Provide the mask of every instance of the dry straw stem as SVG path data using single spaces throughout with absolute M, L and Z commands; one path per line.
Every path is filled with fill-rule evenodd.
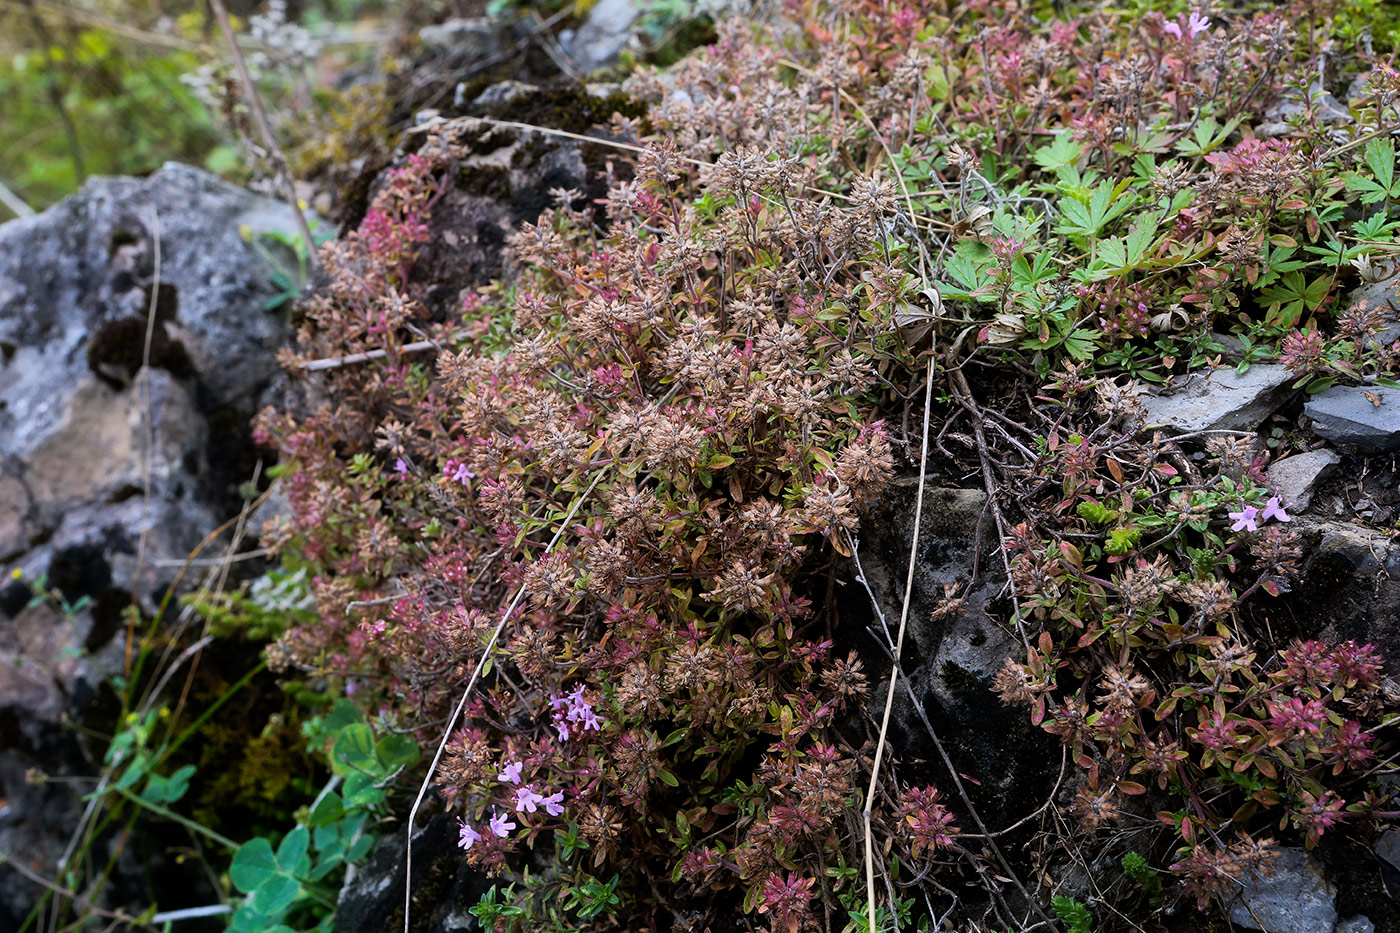
M 871 813 L 879 780 L 880 768 L 887 737 L 894 696 L 900 670 L 899 660 L 906 630 L 918 550 L 924 491 L 925 487 L 932 391 L 936 357 L 931 354 L 928 358 L 920 466 L 908 570 L 903 597 L 900 622 L 894 647 L 893 668 L 886 700 L 863 813 L 868 915 L 869 933 L 876 933 L 875 918 L 876 914 Z
M 160 287 L 162 251 L 158 211 L 153 205 L 151 211 L 151 234 L 153 242 L 153 279 L 144 336 L 141 373 L 138 382 L 143 412 L 142 422 L 144 443 L 142 452 L 143 512 L 149 507 L 152 482 L 152 461 L 155 442 L 150 381 L 150 360 Z M 129 617 L 124 662 L 124 674 L 130 678 L 135 617 L 134 613 Z M 143 568 L 149 527 L 144 525 L 139 536 L 136 566 L 133 577 L 137 577 Z
M 265 147 L 267 156 L 272 163 L 288 203 L 291 208 L 307 250 L 307 260 L 313 273 L 319 268 L 318 249 L 300 205 L 288 165 L 269 123 L 259 90 L 253 82 L 230 22 L 223 0 L 209 0 L 247 96 L 247 100 Z
M 297 367 L 306 372 L 322 371 L 384 358 L 390 355 L 390 351 L 381 348 L 363 352 L 302 362 Z M 439 343 L 431 340 L 423 340 L 407 344 L 392 351 L 395 355 L 441 348 Z M 451 335 L 448 340 L 456 339 L 462 335 Z

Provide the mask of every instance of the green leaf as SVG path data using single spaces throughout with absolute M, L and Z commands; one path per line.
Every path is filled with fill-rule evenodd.
M 341 818 L 344 812 L 343 804 L 340 795 L 334 792 L 329 792 L 318 801 L 312 811 L 309 818 L 309 825 L 315 828 L 325 827 Z
M 1365 161 L 1372 170 L 1375 178 L 1378 183 L 1389 190 L 1393 188 L 1395 180 L 1395 150 L 1393 141 L 1387 136 L 1382 136 L 1368 142 L 1365 148 Z
M 296 879 L 280 874 L 266 878 L 253 894 L 252 900 L 255 907 L 269 918 L 276 918 L 283 914 L 301 892 L 301 885 Z
M 347 807 L 369 807 L 377 805 L 385 799 L 384 791 L 375 786 L 376 779 L 374 775 L 362 772 L 356 772 L 347 776 L 345 783 L 344 802 Z
M 1041 168 L 1053 172 L 1077 162 L 1084 154 L 1084 146 L 1073 141 L 1069 132 L 1061 132 L 1055 136 L 1054 141 L 1035 152 L 1034 159 Z
M 346 854 L 346 861 L 353 863 L 358 862 L 364 858 L 369 852 L 376 840 L 374 836 L 367 834 L 355 840 Z
M 323 727 L 328 734 L 336 735 L 350 725 L 363 722 L 360 712 L 350 700 L 343 698 L 336 700 L 331 712 L 326 715 L 323 721 Z
M 1061 219 L 1055 231 L 1094 240 L 1106 225 L 1131 207 L 1133 198 L 1122 197 L 1127 181 L 1115 186 L 1108 180 L 1097 185 L 1086 202 L 1070 197 L 1060 203 Z
M 1240 123 L 1240 118 L 1235 118 L 1222 125 L 1213 118 L 1206 117 L 1199 120 L 1193 128 L 1191 136 L 1179 142 L 1176 147 L 1179 152 L 1189 157 L 1203 156 L 1222 145 Z
M 277 874 L 277 863 L 270 843 L 266 838 L 258 837 L 241 846 L 235 854 L 230 867 L 230 880 L 243 893 L 252 893 L 268 878 Z
M 250 899 L 237 909 L 233 916 L 229 929 L 230 933 L 264 933 L 268 925 L 268 918 L 262 915 L 252 904 Z
M 284 872 L 290 875 L 298 874 L 301 864 L 306 857 L 310 839 L 310 834 L 306 826 L 298 826 L 284 837 L 276 852 L 276 860 L 279 868 Z
M 189 782 L 196 770 L 194 765 L 185 765 L 168 778 L 153 774 L 140 796 L 144 799 L 158 805 L 176 802 L 183 797 L 188 790 Z
M 993 260 L 988 249 L 974 240 L 959 241 L 953 255 L 945 263 L 944 272 L 954 283 L 941 281 L 936 283 L 939 294 L 945 300 L 995 300 L 990 296 L 979 296 L 975 299 L 972 293 L 990 282 L 984 275 L 986 269 L 992 264 Z
M 362 830 L 370 815 L 368 811 L 361 810 L 346 818 L 340 825 L 340 837 L 347 840 L 352 838 Z
M 1369 204 L 1400 196 L 1400 186 L 1396 185 L 1395 170 L 1395 150 L 1393 141 L 1386 137 L 1374 139 L 1367 143 L 1365 150 L 1365 161 L 1371 172 L 1371 179 L 1356 173 L 1347 173 L 1343 176 L 1348 190 L 1360 193 L 1362 203 Z
M 375 757 L 386 774 L 402 768 L 411 768 L 418 762 L 420 753 L 417 743 L 407 735 L 389 735 L 380 739 L 375 746 Z
M 333 770 L 342 775 L 347 775 L 374 767 L 375 763 L 375 746 L 372 733 L 369 727 L 361 722 L 345 727 L 339 734 L 335 742 L 331 758 Z

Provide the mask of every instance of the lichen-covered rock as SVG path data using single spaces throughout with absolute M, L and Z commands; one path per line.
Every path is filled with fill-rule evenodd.
M 1230 907 L 1229 917 L 1232 922 L 1246 929 L 1267 931 L 1271 933 L 1331 933 L 1338 919 L 1333 890 L 1303 850 L 1289 847 L 1280 851 L 1272 866 L 1272 873 L 1264 877 L 1243 879 L 1241 891 Z
M 122 612 L 134 604 L 153 613 L 185 558 L 237 506 L 236 484 L 250 478 L 253 449 L 248 421 L 280 374 L 276 353 L 289 332 L 284 309 L 274 305 L 273 268 L 244 232 L 295 236 L 297 227 L 289 207 L 174 163 L 145 178 L 97 178 L 45 213 L 0 225 L 0 569 L 5 583 L 0 602 L 0 797 L 12 801 L 0 814 L 0 851 L 26 853 L 38 874 L 51 876 L 83 805 L 69 783 L 25 790 L 23 776 L 30 768 L 55 776 L 90 775 L 94 769 L 64 718 L 78 718 L 100 684 L 123 666 Z M 0 928 L 27 912 L 38 892 L 32 885 L 0 883 Z M 149 867 L 133 864 L 116 871 L 136 879 Z

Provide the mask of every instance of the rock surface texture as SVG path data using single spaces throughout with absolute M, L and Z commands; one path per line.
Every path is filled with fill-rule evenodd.
M 274 354 L 288 335 L 284 309 L 270 309 L 272 266 L 239 232 L 295 234 L 294 217 L 286 206 L 219 181 L 196 169 L 172 164 L 146 178 L 100 178 L 41 215 L 0 225 L 0 573 L 0 786 L 10 805 L 0 813 L 0 852 L 25 853 L 38 873 L 49 876 L 77 819 L 68 785 L 26 788 L 23 773 L 34 766 L 52 775 L 91 773 L 61 718 L 79 714 L 103 679 L 121 668 L 121 612 L 134 601 L 151 613 L 187 555 L 237 508 L 236 486 L 250 478 L 254 455 L 247 422 L 281 373 Z M 15 929 L 36 893 L 30 885 L 0 885 L 0 929 Z M 42 578 L 53 595 L 45 600 L 30 586 Z
M 1369 452 L 1391 452 L 1400 450 L 1400 391 L 1380 387 L 1348 386 L 1334 386 L 1310 399 L 1304 407 L 1304 413 L 1312 422 L 1312 430 L 1319 436 L 1339 444 Z
M 1251 365 L 1242 375 L 1231 368 L 1221 368 L 1203 377 L 1197 376 L 1170 394 L 1143 398 L 1148 426 L 1161 425 L 1181 433 L 1208 430 L 1252 430 L 1281 405 L 1291 393 L 1292 374 L 1280 364 Z
M 1267 877 L 1246 879 L 1239 895 L 1232 904 L 1229 913 L 1230 921 L 1246 929 L 1266 931 L 1270 933 L 1332 933 L 1338 920 L 1333 891 L 1302 849 L 1284 849 L 1279 852 L 1273 866 L 1273 873 Z

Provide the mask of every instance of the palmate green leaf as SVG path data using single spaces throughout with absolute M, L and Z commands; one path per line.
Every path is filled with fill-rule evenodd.
M 1332 288 L 1331 275 L 1321 275 L 1309 282 L 1304 277 L 1301 272 L 1294 271 L 1284 275 L 1278 284 L 1263 290 L 1259 299 L 1269 307 L 1265 323 L 1290 329 L 1295 326 L 1304 312 L 1317 310 Z
M 1094 264 L 1090 276 L 1091 280 L 1100 280 L 1131 271 L 1141 266 L 1155 240 L 1159 222 L 1155 215 L 1148 215 L 1132 226 L 1126 238 L 1112 237 L 1101 241 L 1098 245 Z
M 951 281 L 940 281 L 935 283 L 940 296 L 943 300 L 972 300 L 993 301 L 993 297 L 989 295 L 975 296 L 971 293 L 990 283 L 984 273 L 993 261 L 988 249 L 974 240 L 963 240 L 958 243 L 953 255 L 945 261 L 944 272 Z
M 1204 156 L 1223 144 L 1240 123 L 1240 118 L 1235 118 L 1222 125 L 1210 116 L 1199 120 L 1193 128 L 1190 137 L 1182 140 L 1176 146 L 1177 150 L 1188 157 Z
M 1054 141 L 1036 151 L 1034 155 L 1035 162 L 1042 168 L 1051 172 L 1056 172 L 1061 168 L 1075 164 L 1083 155 L 1085 147 L 1073 141 L 1069 132 L 1062 132 L 1056 135 Z
M 1343 176 L 1347 189 L 1361 194 L 1361 202 L 1365 204 L 1376 203 L 1386 199 L 1400 197 L 1400 185 L 1396 185 L 1395 170 L 1395 150 L 1393 141 L 1387 137 L 1374 139 L 1367 143 L 1365 150 L 1365 161 L 1372 174 L 1371 178 L 1355 173 L 1347 173 Z
M 1365 161 L 1372 170 L 1377 182 L 1388 190 L 1393 189 L 1395 180 L 1395 151 L 1393 141 L 1388 137 L 1380 137 L 1369 142 L 1365 148 Z
M 1095 187 L 1087 202 L 1069 198 L 1060 203 L 1061 221 L 1055 231 L 1087 239 L 1094 239 L 1106 225 L 1131 207 L 1134 199 L 1130 196 L 1123 196 L 1129 182 L 1125 181 L 1116 186 L 1106 180 Z

